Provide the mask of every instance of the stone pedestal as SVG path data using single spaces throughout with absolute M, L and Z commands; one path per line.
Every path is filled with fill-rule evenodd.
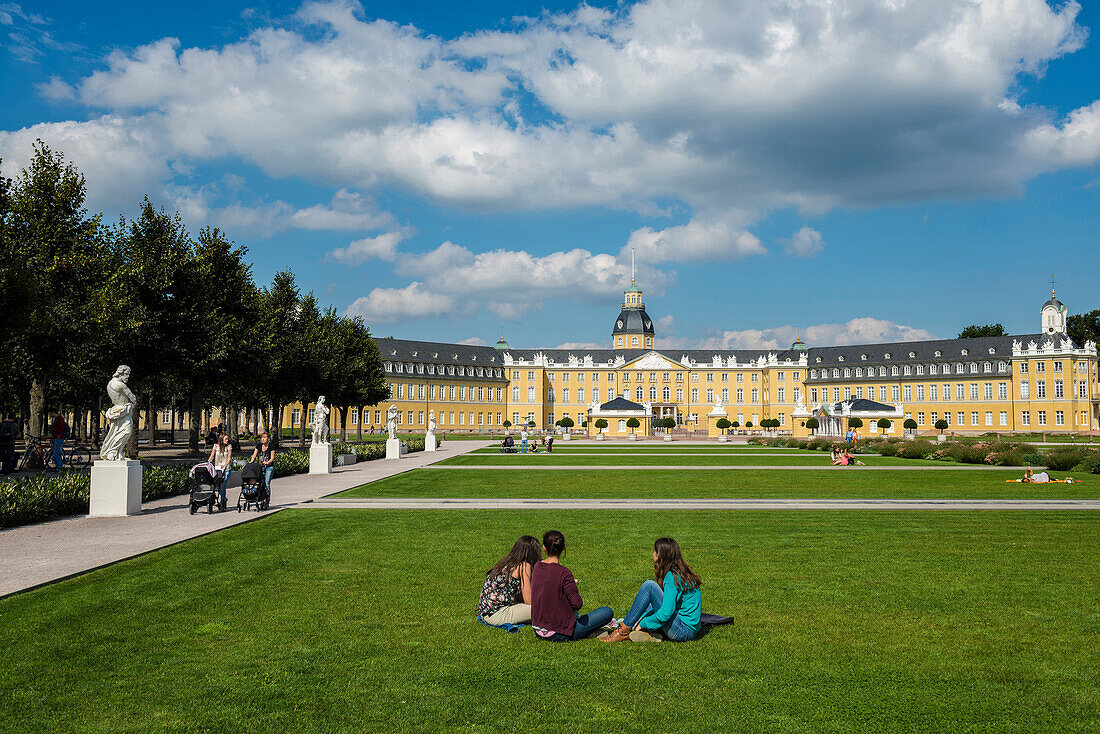
M 669 442 L 673 441 L 673 437 L 669 434 L 667 434 L 663 437 L 663 441 L 668 442 Z
M 387 439 L 386 444 L 386 459 L 400 459 L 402 454 L 401 447 L 401 443 L 399 439 L 394 438 L 392 439 Z
M 726 434 L 724 433 L 719 435 L 717 440 L 720 442 L 727 442 L 728 438 Z
M 342 466 L 354 465 L 357 461 L 357 454 L 341 454 L 336 457 L 335 461 L 335 465 Z
M 937 442 L 945 442 L 947 438 L 944 434 L 941 434 L 936 437 Z
M 571 439 L 571 435 L 568 431 L 562 434 L 561 435 L 561 440 L 566 441 L 572 440 Z
M 605 440 L 605 435 L 601 433 L 597 433 L 594 440 L 601 441 Z
M 108 461 L 96 460 L 91 471 L 91 480 L 89 517 L 123 516 L 141 513 L 142 483 L 142 473 L 141 462 L 136 460 Z
M 627 440 L 632 441 L 637 441 L 637 435 L 633 433 L 632 433 L 628 435 Z
M 425 451 L 432 452 L 437 451 L 437 439 L 434 433 L 428 433 L 425 437 Z
M 310 445 L 310 474 L 328 474 L 332 473 L 333 460 L 332 453 L 332 446 L 328 443 Z

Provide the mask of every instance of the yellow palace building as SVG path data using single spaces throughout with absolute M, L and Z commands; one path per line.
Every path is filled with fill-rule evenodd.
M 716 423 L 723 418 L 743 428 L 759 427 L 761 419 L 777 420 L 779 435 L 843 435 L 851 417 L 862 419 L 861 435 L 883 432 L 876 425 L 882 417 L 892 422 L 885 434 L 901 436 L 906 418 L 915 420 L 918 432 L 934 432 L 936 421 L 945 420 L 953 433 L 1077 432 L 1100 429 L 1100 400 L 1096 343 L 1074 344 L 1066 334 L 1067 308 L 1053 296 L 1040 309 L 1041 331 L 1026 335 L 810 348 L 798 340 L 787 350 L 661 350 L 639 288 L 632 282 L 613 326 L 609 350 L 513 349 L 502 339 L 493 347 L 377 338 L 390 389 L 390 401 L 349 414 L 349 427 L 382 430 L 390 403 L 397 407 L 401 432 L 424 432 L 430 411 L 434 411 L 441 431 L 499 431 L 506 420 L 516 427 L 529 423 L 542 430 L 552 429 L 561 418 L 572 418 L 576 431 L 594 435 L 596 419 L 607 420 L 606 435 L 652 434 L 654 419 L 672 418 L 679 428 L 719 435 Z M 299 426 L 301 407 L 290 406 L 283 414 L 283 427 Z M 812 416 L 820 426 L 813 432 L 805 425 Z M 638 428 L 626 425 L 636 417 Z

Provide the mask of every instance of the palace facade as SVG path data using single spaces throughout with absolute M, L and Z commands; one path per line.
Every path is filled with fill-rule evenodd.
M 851 417 L 863 420 L 862 434 L 882 433 L 876 422 L 884 418 L 891 422 L 886 435 L 901 435 L 906 418 L 915 421 L 918 432 L 934 432 L 937 421 L 945 421 L 953 433 L 1073 432 L 1100 429 L 1100 396 L 1096 343 L 1074 344 L 1066 334 L 1067 308 L 1053 296 L 1040 308 L 1040 331 L 1014 336 L 810 348 L 798 340 L 786 350 L 660 350 L 640 289 L 632 282 L 612 329 L 609 349 L 513 349 L 503 338 L 493 347 L 392 339 L 376 339 L 390 387 L 390 401 L 349 413 L 349 429 L 383 429 L 389 404 L 397 406 L 401 432 L 424 432 L 430 411 L 434 411 L 441 431 L 487 431 L 530 423 L 545 431 L 567 416 L 579 431 L 593 434 L 596 420 L 607 420 L 607 435 L 652 434 L 655 419 L 671 418 L 679 428 L 718 434 L 717 422 L 724 418 L 742 429 L 758 427 L 763 419 L 778 420 L 778 433 L 798 436 L 843 434 Z M 284 428 L 298 426 L 303 417 L 301 406 L 290 406 L 282 415 Z M 811 432 L 805 423 L 815 417 L 819 427 Z M 637 418 L 638 428 L 626 425 Z

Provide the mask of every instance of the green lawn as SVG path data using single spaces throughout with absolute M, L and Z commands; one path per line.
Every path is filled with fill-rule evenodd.
M 614 471 L 564 467 L 560 470 L 418 469 L 338 493 L 342 497 L 463 497 L 602 498 L 613 497 L 640 498 L 785 498 L 789 497 L 866 498 L 1100 498 L 1100 475 L 1076 474 L 1082 483 L 1037 485 L 1005 482 L 1016 474 L 999 470 L 845 471 L 841 469 L 807 470 L 630 470 Z
M 641 454 L 605 453 L 597 455 L 573 455 L 555 452 L 548 454 L 467 454 L 453 457 L 439 463 L 449 465 L 492 466 L 514 466 L 521 465 L 544 466 L 618 466 L 641 465 L 726 466 L 742 465 L 795 466 L 830 466 L 830 457 L 829 453 L 813 452 L 775 456 L 731 453 L 727 455 L 692 454 L 686 455 L 653 452 Z M 921 459 L 903 459 L 873 455 L 862 455 L 856 458 L 869 466 L 916 466 L 959 465 L 952 462 L 933 462 Z
M 1094 562 L 1100 531 L 1094 513 L 591 512 L 291 510 L 1 601 L 0 730 L 15 732 L 141 732 L 586 731 L 919 732 L 1092 732 L 1100 728 L 1100 566 Z M 588 607 L 607 603 L 621 616 L 641 580 L 651 575 L 651 541 L 664 533 L 678 538 L 703 581 L 704 610 L 736 615 L 737 623 L 688 644 L 554 644 L 537 641 L 528 627 L 515 636 L 480 626 L 472 619 L 484 570 L 522 533 L 538 534 L 551 526 L 564 531 L 570 547 L 567 557 Z
M 658 444 L 624 444 L 620 446 L 608 446 L 601 444 L 573 444 L 563 445 L 555 440 L 552 454 L 613 454 L 646 453 L 658 454 L 665 453 L 726 453 L 733 455 L 740 453 L 757 453 L 797 455 L 802 454 L 828 455 L 828 452 L 811 451 L 788 448 L 777 448 L 741 445 L 734 446 L 716 443 L 712 445 Z M 500 453 L 499 445 L 476 449 L 469 453 Z

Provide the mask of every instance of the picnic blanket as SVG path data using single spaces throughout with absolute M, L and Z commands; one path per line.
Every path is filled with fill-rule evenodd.
M 483 625 L 489 627 L 501 629 L 513 634 L 518 632 L 527 625 L 523 624 L 516 624 L 506 623 L 499 625 L 494 625 L 483 620 L 479 613 L 477 616 L 477 621 Z
M 1028 482 L 1035 484 L 1058 483 L 1079 483 L 1084 480 L 1080 480 L 1071 478 L 1067 478 L 1062 480 L 1052 480 L 1033 482 Z M 1026 483 L 1021 479 L 1010 479 L 1005 481 L 1008 483 Z

